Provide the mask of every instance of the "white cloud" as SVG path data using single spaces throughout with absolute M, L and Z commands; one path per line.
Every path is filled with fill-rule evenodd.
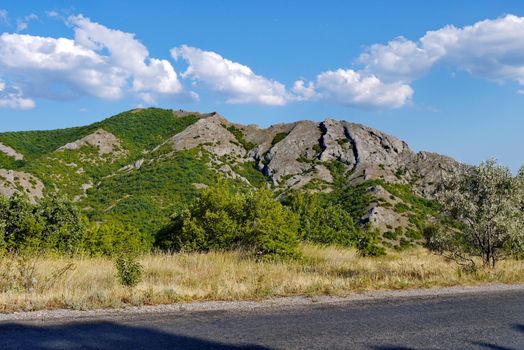
M 446 26 L 438 30 L 428 32 L 416 42 L 399 36 L 385 44 L 373 44 L 359 56 L 355 63 L 362 66 L 360 70 L 344 69 L 324 72 L 318 75 L 315 81 L 307 84 L 302 80 L 296 81 L 293 91 L 302 96 L 302 99 L 323 99 L 354 107 L 369 107 L 398 108 L 409 102 L 414 93 L 410 83 L 426 74 L 439 63 L 446 64 L 454 68 L 466 71 L 478 77 L 501 82 L 513 80 L 524 86 L 524 17 L 509 15 L 493 20 L 486 20 L 461 28 Z
M 480 21 L 472 25 L 459 28 L 450 25 L 435 31 L 429 31 L 416 42 L 402 38 L 398 38 L 385 45 L 379 44 L 373 45 L 357 59 L 357 63 L 364 64 L 364 71 L 374 74 L 385 80 L 394 80 L 408 82 L 418 78 L 436 65 L 441 62 L 465 71 L 482 78 L 501 81 L 514 80 L 524 85 L 524 17 L 518 17 L 511 14 L 500 18 Z
M 167 61 L 150 57 L 147 48 L 134 38 L 133 34 L 107 28 L 82 16 L 69 17 L 68 22 L 75 32 L 75 39 L 43 37 L 24 34 L 4 33 L 0 36 L 0 74 L 13 86 L 17 86 L 17 93 L 9 96 L 19 96 L 20 106 L 31 107 L 22 99 L 31 100 L 37 98 L 60 99 L 71 99 L 86 95 L 112 100 L 118 99 L 130 94 L 142 99 L 148 103 L 155 103 L 157 98 L 174 96 L 182 93 L 183 88 L 172 65 Z M 3 102 L 0 107 L 13 107 L 17 104 Z
M 172 65 L 166 60 L 162 60 L 154 58 L 149 58 L 149 53 L 146 47 L 134 38 L 134 34 L 127 33 L 117 30 L 110 29 L 97 23 L 92 22 L 87 18 L 80 16 L 69 17 L 69 22 L 74 26 L 75 34 L 75 41 L 86 48 L 100 52 L 106 48 L 109 52 L 108 61 L 112 66 L 117 67 L 129 73 L 133 76 L 132 90 L 141 93 L 154 93 L 169 94 L 178 93 L 182 90 L 182 86 Z
M 36 20 L 38 20 L 38 16 L 37 15 L 32 13 L 33 14 L 28 15 L 24 17 L 20 18 L 17 19 L 16 31 L 19 32 L 24 30 L 28 28 L 30 22 Z
M 406 104 L 411 98 L 413 94 L 412 88 L 408 85 L 399 82 L 389 83 L 385 83 L 381 81 L 374 75 L 367 76 L 350 69 L 345 70 L 339 69 L 335 71 L 329 71 L 319 74 L 314 85 L 317 93 L 321 98 L 339 103 L 344 105 L 356 107 L 371 108 L 381 107 L 386 108 L 397 108 Z
M 225 95 L 228 103 L 240 104 L 245 103 L 252 103 L 266 105 L 284 105 L 295 98 L 287 92 L 285 86 L 277 81 L 271 80 L 256 74 L 247 66 L 231 61 L 212 51 L 206 51 L 196 48 L 183 45 L 170 51 L 174 59 L 182 58 L 188 62 L 189 66 L 182 76 L 203 84 L 213 91 Z
M 301 79 L 302 80 L 297 80 L 294 84 L 293 88 L 293 92 L 297 95 L 296 99 L 300 101 L 309 100 L 310 100 L 314 99 L 318 97 L 318 93 L 315 91 L 315 87 L 313 83 L 311 82 L 306 83 L 305 81 Z
M 8 86 L 4 81 L 0 80 L 0 108 L 23 109 L 30 109 L 34 108 L 35 104 L 33 100 L 24 97 L 21 92 L 17 87 L 12 86 Z

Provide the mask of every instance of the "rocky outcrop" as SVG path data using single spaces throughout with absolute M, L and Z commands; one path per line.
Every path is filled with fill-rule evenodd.
M 16 193 L 27 195 L 28 198 L 34 203 L 43 196 L 44 185 L 41 181 L 32 175 L 24 172 L 11 170 L 0 169 L 0 195 L 10 197 Z
M 2 143 L 0 143 L 0 152 L 2 152 L 9 156 L 14 158 L 16 160 L 23 160 L 24 158 L 24 156 L 20 153 L 18 152 L 14 149 Z
M 349 184 L 355 184 L 374 179 L 382 179 L 387 182 L 412 185 L 417 193 L 426 197 L 432 197 L 434 185 L 439 182 L 443 174 L 455 172 L 462 165 L 451 158 L 427 152 L 414 153 L 404 141 L 375 129 L 359 124 L 329 119 L 322 122 L 304 121 L 287 124 L 278 124 L 265 129 L 252 125 L 240 125 L 230 123 L 217 113 L 199 115 L 200 120 L 175 136 L 170 141 L 175 151 L 201 146 L 212 154 L 218 157 L 226 156 L 229 162 L 255 161 L 259 170 L 269 177 L 274 185 L 286 188 L 300 188 L 315 180 L 328 184 L 333 183 L 333 176 L 328 169 L 330 163 L 337 162 L 343 165 L 343 175 Z M 251 149 L 245 149 L 228 129 L 232 126 L 241 133 L 246 141 L 255 146 Z M 177 115 L 184 115 L 191 112 L 177 111 Z M 228 168 L 228 177 L 232 173 Z
M 174 150 L 177 151 L 194 148 L 200 146 L 212 154 L 219 156 L 225 156 L 227 155 L 241 158 L 246 154 L 246 150 L 238 142 L 233 134 L 224 127 L 230 124 L 228 121 L 216 113 L 215 115 L 201 119 L 181 132 L 172 137 L 170 141 Z
M 113 158 L 119 158 L 128 154 L 117 137 L 111 133 L 108 132 L 103 129 L 98 129 L 93 133 L 82 138 L 78 140 L 67 144 L 59 148 L 58 151 L 69 150 L 77 150 L 87 146 L 91 146 L 97 148 L 100 156 L 104 156 L 109 155 Z
M 321 132 L 318 123 L 304 121 L 296 124 L 286 137 L 276 144 L 263 154 L 256 154 L 256 159 L 263 159 L 265 166 L 263 170 L 266 175 L 272 178 L 274 182 L 278 183 L 284 177 L 301 174 L 313 168 L 311 162 L 318 158 L 319 148 L 319 140 L 321 136 Z

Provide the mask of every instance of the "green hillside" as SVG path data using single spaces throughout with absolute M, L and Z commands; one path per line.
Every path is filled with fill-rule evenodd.
M 286 202 L 296 191 L 283 189 L 281 185 L 274 187 L 269 177 L 265 176 L 254 160 L 240 160 L 227 154 L 220 156 L 209 151 L 208 147 L 220 145 L 206 142 L 192 149 L 175 151 L 168 140 L 205 116 L 155 108 L 129 110 L 88 126 L 58 130 L 13 132 L 0 133 L 0 142 L 23 154 L 24 160 L 17 160 L 0 152 L 0 169 L 9 169 L 32 174 L 45 185 L 44 196 L 57 193 L 71 199 L 92 222 L 98 224 L 115 220 L 139 229 L 151 243 L 156 233 L 169 223 L 172 214 L 192 203 L 202 188 L 215 185 L 219 179 L 232 187 L 253 188 L 273 188 L 281 201 Z M 316 179 L 305 186 L 304 190 L 315 194 L 322 206 L 329 208 L 335 207 L 333 214 L 340 208 L 349 214 L 351 222 L 358 223 L 373 204 L 394 211 L 404 223 L 402 228 L 388 225 L 381 231 L 381 238 L 385 246 L 400 248 L 420 243 L 422 232 L 429 219 L 438 216 L 438 211 L 433 202 L 414 196 L 409 185 L 391 184 L 379 179 L 368 181 L 355 185 L 347 183 L 348 172 L 342 163 L 333 161 L 324 163 L 333 177 L 333 183 L 328 184 Z M 57 150 L 65 145 L 95 134 L 100 128 L 110 134 L 118 152 L 101 153 L 100 145 L 84 144 L 69 149 Z M 257 146 L 247 139 L 244 131 L 225 122 L 220 125 L 235 138 L 232 144 L 242 146 L 247 152 Z M 369 187 L 377 186 L 388 193 L 387 197 L 379 198 L 369 193 Z M 269 139 L 272 147 L 288 136 L 289 132 L 280 132 Z M 188 139 L 199 139 L 199 134 Z M 329 193 L 322 190 L 331 189 Z

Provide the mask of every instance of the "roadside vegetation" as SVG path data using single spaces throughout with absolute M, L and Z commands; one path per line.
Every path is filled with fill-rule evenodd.
M 330 193 L 310 193 L 303 191 L 291 191 L 279 196 L 267 188 L 256 188 L 227 179 L 216 178 L 201 161 L 205 155 L 193 150 L 178 153 L 175 162 L 156 162 L 148 188 L 134 188 L 136 196 L 131 200 L 114 207 L 104 215 L 94 215 L 64 197 L 52 195 L 35 204 L 19 194 L 8 199 L 0 198 L 0 311 L 34 310 L 48 308 L 69 308 L 80 309 L 169 303 L 182 301 L 256 299 L 281 296 L 343 294 L 367 290 L 412 288 L 487 283 L 524 283 L 524 170 L 514 177 L 508 169 L 491 161 L 464 170 L 441 184 L 438 201 L 424 200 L 414 195 L 407 186 L 374 181 L 351 187 L 341 185 Z M 361 212 L 371 203 L 365 188 L 377 185 L 385 188 L 411 210 L 410 222 L 417 231 L 394 230 L 384 235 L 372 227 L 358 222 Z M 150 197 L 163 198 L 163 213 L 171 219 L 165 220 L 150 215 L 158 212 L 147 207 Z M 408 234 L 417 245 L 410 243 L 393 248 L 383 242 Z M 165 193 L 156 192 L 158 182 L 168 183 L 173 173 L 182 177 Z M 123 190 L 137 185 L 131 180 L 127 182 L 117 176 L 107 183 Z M 142 207 L 144 226 L 136 226 L 130 216 Z M 97 194 L 113 201 L 109 188 L 100 188 Z M 190 180 L 202 183 L 200 190 Z
M 313 297 L 319 295 L 342 295 L 363 291 L 497 283 L 520 283 L 524 281 L 524 261 L 510 259 L 500 262 L 495 269 L 482 269 L 472 272 L 465 271 L 456 264 L 423 248 L 416 248 L 401 252 L 392 251 L 381 257 L 362 257 L 356 249 L 306 243 L 300 245 L 301 258 L 275 261 L 265 260 L 254 260 L 241 251 L 197 253 L 152 253 L 141 255 L 137 261 L 141 267 L 141 278 L 134 288 L 121 284 L 114 259 L 109 257 L 85 257 L 33 256 L 29 258 L 6 256 L 0 260 L 0 312 L 64 308 L 73 309 L 112 308 L 209 300 L 253 300 L 284 296 L 306 295 Z

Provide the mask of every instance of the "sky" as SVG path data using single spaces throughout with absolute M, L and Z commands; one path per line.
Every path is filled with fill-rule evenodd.
M 88 124 L 132 108 L 153 106 L 206 112 L 217 111 L 233 122 L 263 126 L 306 119 L 321 121 L 328 118 L 352 121 L 374 127 L 403 139 L 416 151 L 427 150 L 452 156 L 471 165 L 493 157 L 516 171 L 524 161 L 524 2 L 484 0 L 366 1 L 197 0 L 189 1 L 19 1 L 1 0 L 0 8 L 0 131 L 54 129 Z

